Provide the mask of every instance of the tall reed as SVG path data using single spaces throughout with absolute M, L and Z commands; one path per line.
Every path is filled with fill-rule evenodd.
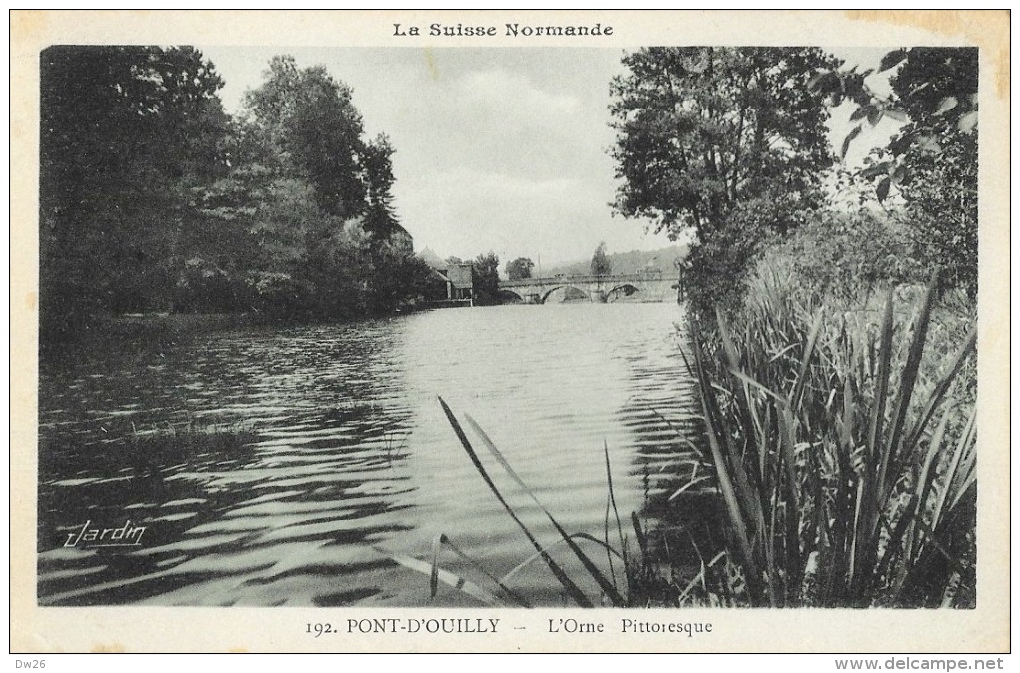
M 779 277 L 759 274 L 744 308 L 732 325 L 718 312 L 713 334 L 704 334 L 692 318 L 689 366 L 697 382 L 708 457 L 726 513 L 729 554 L 743 574 L 749 604 L 771 606 L 911 606 L 968 605 L 973 601 L 976 482 L 974 399 L 959 379 L 976 348 L 974 326 L 952 352 L 948 343 L 928 339 L 935 302 L 931 284 L 910 311 L 903 312 L 890 288 L 881 304 L 878 321 L 869 309 L 842 310 L 816 295 L 796 292 Z

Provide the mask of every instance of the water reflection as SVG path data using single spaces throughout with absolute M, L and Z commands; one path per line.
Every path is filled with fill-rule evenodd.
M 98 348 L 43 364 L 40 380 L 39 597 L 41 604 L 336 605 L 421 605 L 429 601 L 427 578 L 398 565 L 377 550 L 424 557 L 440 532 L 496 575 L 507 572 L 533 551 L 474 470 L 435 400 L 441 394 L 458 413 L 473 415 L 536 494 L 568 530 L 603 536 L 607 493 L 604 448 L 608 446 L 620 512 L 637 511 L 654 524 L 670 504 L 665 500 L 680 485 L 676 464 L 692 454 L 677 432 L 691 421 L 687 381 L 677 346 L 678 307 L 666 304 L 497 307 L 441 311 L 343 326 L 234 330 L 181 341 Z M 64 547 L 69 534 L 87 524 L 116 527 L 128 520 L 147 529 L 139 549 Z M 208 440 L 196 446 L 170 443 L 157 450 L 138 433 L 167 433 L 188 426 L 245 428 L 253 434 L 243 445 Z M 564 600 L 545 568 L 535 565 L 515 576 L 515 585 L 533 604 L 558 605 Z M 545 544 L 556 539 L 540 510 L 508 486 L 515 505 Z M 442 591 L 431 604 L 474 605 L 473 600 L 451 589 Z M 476 572 L 461 558 L 443 559 L 453 572 Z

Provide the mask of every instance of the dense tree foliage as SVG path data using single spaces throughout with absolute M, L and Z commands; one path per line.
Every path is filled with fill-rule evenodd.
M 277 56 L 272 59 L 263 84 L 246 94 L 246 106 L 249 113 L 248 122 L 258 136 L 272 166 L 284 174 L 298 175 L 313 185 L 316 204 L 327 214 L 345 218 L 360 214 L 365 206 L 366 186 L 360 166 L 364 152 L 362 119 L 352 103 L 350 89 L 334 81 L 322 66 L 298 70 L 293 57 Z
M 472 273 L 476 303 L 484 305 L 499 303 L 499 259 L 495 252 L 478 255 L 472 263 Z
M 392 146 L 385 136 L 367 140 L 349 88 L 333 79 L 322 67 L 299 69 L 292 57 L 274 57 L 260 86 L 247 92 L 244 113 L 234 120 L 225 114 L 216 93 L 223 85 L 212 64 L 194 49 L 143 47 L 53 47 L 41 57 L 40 273 L 42 330 L 47 339 L 69 334 L 98 314 L 153 311 L 251 311 L 288 318 L 339 318 L 389 310 L 422 293 L 430 271 L 395 234 L 403 234 L 392 206 Z
M 226 170 L 222 146 L 227 122 L 216 94 L 222 82 L 199 52 L 189 48 L 121 47 L 52 47 L 41 55 L 40 203 L 40 280 L 43 330 L 65 333 L 94 311 L 134 311 L 169 308 L 176 275 L 191 248 L 202 243 L 201 223 L 191 201 L 191 190 Z
M 624 216 L 652 219 L 656 231 L 666 231 L 673 239 L 686 232 L 696 233 L 697 242 L 688 261 L 690 288 L 708 302 L 733 289 L 750 255 L 769 231 L 784 232 L 803 222 L 803 211 L 819 205 L 822 172 L 833 163 L 827 140 L 828 109 L 823 99 L 809 91 L 808 83 L 818 70 L 835 67 L 836 60 L 815 48 L 749 48 L 675 47 L 642 49 L 623 58 L 629 72 L 612 83 L 614 125 L 618 134 L 613 154 L 621 183 L 614 206 Z
M 894 93 L 909 117 L 909 122 L 891 143 L 892 152 L 902 149 L 901 162 L 907 169 L 897 187 L 907 202 L 923 261 L 942 270 L 942 285 L 963 287 L 973 293 L 977 287 L 978 249 L 978 207 L 977 114 L 978 58 L 977 49 L 915 48 L 907 51 L 904 64 L 891 80 Z
M 387 135 L 383 134 L 364 146 L 362 159 L 364 166 L 367 190 L 366 197 L 365 228 L 378 241 L 388 240 L 397 228 L 399 223 L 394 209 L 391 188 L 395 181 L 392 169 L 392 157 L 394 150 Z
M 513 280 L 517 280 L 531 278 L 534 267 L 534 263 L 530 258 L 522 257 L 518 257 L 507 264 L 506 270 L 508 279 Z
M 825 123 L 829 115 L 823 103 L 809 94 L 806 84 L 816 70 L 833 62 L 817 49 L 759 48 L 656 48 L 642 50 L 623 58 L 630 74 L 616 79 L 612 87 L 618 142 L 614 152 L 622 182 L 615 206 L 623 215 L 653 218 L 658 229 L 674 235 L 692 227 L 699 234 L 709 234 L 725 225 L 726 218 L 736 205 L 779 192 L 811 195 L 819 182 L 819 170 L 831 164 Z
M 291 57 L 276 57 L 271 61 L 262 86 L 248 92 L 232 169 L 225 182 L 238 181 L 230 190 L 241 199 L 227 215 L 242 220 L 248 233 L 256 237 L 257 258 L 249 259 L 244 278 L 250 305 L 258 310 L 287 317 L 347 317 L 395 307 L 395 288 L 402 286 L 391 274 L 421 279 L 424 272 L 421 264 L 412 263 L 410 254 L 394 248 L 389 239 L 397 224 L 391 208 L 392 148 L 384 136 L 373 143 L 365 141 L 360 114 L 352 105 L 350 89 L 334 81 L 321 66 L 300 70 Z
M 597 246 L 590 263 L 590 270 L 592 275 L 597 276 L 605 276 L 610 274 L 612 270 L 611 264 L 606 252 L 606 245 L 604 241 Z
M 879 72 L 890 71 L 891 97 L 877 96 L 865 83 L 872 70 L 820 71 L 813 80 L 813 89 L 829 96 L 835 104 L 849 100 L 857 106 L 850 120 L 858 122 L 843 141 L 843 153 L 861 132 L 864 124 L 876 125 L 887 116 L 904 123 L 885 148 L 875 151 L 861 175 L 873 181 L 878 199 L 884 202 L 894 190 L 905 200 L 920 262 L 932 269 L 940 269 L 942 287 L 957 286 L 975 294 L 977 279 L 977 196 L 978 60 L 977 48 L 914 47 L 887 52 L 879 65 Z

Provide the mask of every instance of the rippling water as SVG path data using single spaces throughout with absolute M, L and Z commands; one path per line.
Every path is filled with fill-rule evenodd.
M 442 396 L 458 416 L 471 415 L 542 502 L 569 531 L 604 537 L 607 489 L 604 447 L 608 447 L 617 504 L 626 526 L 632 510 L 653 527 L 680 480 L 688 450 L 681 436 L 690 420 L 690 389 L 675 323 L 682 317 L 677 305 L 620 303 L 498 307 L 442 310 L 349 325 L 224 331 L 170 344 L 97 349 L 43 365 L 40 378 L 39 599 L 41 604 L 304 605 L 472 605 L 474 600 L 446 586 L 430 602 L 428 577 L 394 563 L 385 553 L 430 559 L 433 538 L 441 533 L 493 574 L 504 575 L 535 551 L 477 473 L 442 412 L 436 396 Z M 255 429 L 250 442 L 242 450 L 214 440 L 154 453 L 137 436 L 187 426 L 233 425 Z M 511 585 L 535 605 L 560 605 L 565 599 L 547 568 L 539 561 L 513 577 Z M 490 459 L 490 473 L 543 545 L 558 537 L 541 512 Z M 92 548 L 64 544 L 85 527 L 114 528 L 128 523 L 146 528 L 140 546 Z M 482 584 L 485 576 L 447 549 L 440 564 Z M 606 554 L 591 546 L 591 555 L 607 569 Z M 578 578 L 567 555 L 555 554 Z

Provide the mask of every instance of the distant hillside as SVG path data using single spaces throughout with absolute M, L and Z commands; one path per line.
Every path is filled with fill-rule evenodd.
M 628 274 L 657 269 L 663 272 L 672 271 L 675 258 L 685 258 L 689 247 L 683 243 L 652 251 L 633 251 L 621 253 L 608 254 L 613 274 Z M 547 277 L 558 275 L 588 275 L 590 271 L 590 259 L 543 268 L 542 275 Z M 416 254 L 434 269 L 445 269 L 448 265 L 444 259 L 434 251 L 426 247 Z M 505 264 L 501 264 L 501 273 L 505 274 Z M 533 272 L 538 275 L 537 267 Z M 500 260 L 505 262 L 510 260 Z
M 688 245 L 675 245 L 653 251 L 633 251 L 621 253 L 612 253 L 608 255 L 613 274 L 628 274 L 657 269 L 663 272 L 672 271 L 675 259 L 686 257 Z M 586 275 L 590 273 L 590 259 L 543 269 L 542 276 L 567 275 Z

